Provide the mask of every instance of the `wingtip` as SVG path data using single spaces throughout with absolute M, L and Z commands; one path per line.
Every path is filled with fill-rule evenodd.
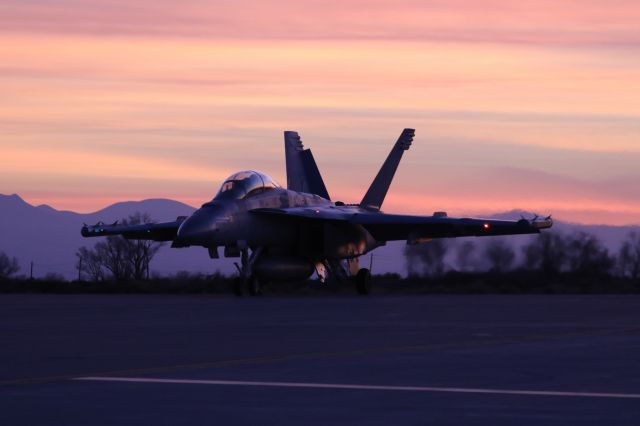
M 304 147 L 300 137 L 297 131 L 287 130 L 284 132 L 284 136 L 285 146 L 289 146 L 295 151 L 301 151 Z
M 534 218 L 531 222 L 531 226 L 532 226 L 538 230 L 551 228 L 553 226 L 554 222 L 550 215 L 542 219 L 538 217 Z
M 400 136 L 398 140 L 398 145 L 396 145 L 400 147 L 404 150 L 408 150 L 410 147 L 412 143 L 415 136 L 415 129 L 407 128 L 405 128 Z

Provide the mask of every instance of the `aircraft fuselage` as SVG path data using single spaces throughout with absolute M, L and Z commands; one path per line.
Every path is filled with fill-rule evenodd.
M 283 218 L 262 216 L 251 211 L 257 209 L 279 209 L 295 207 L 328 207 L 357 213 L 361 208 L 357 206 L 337 206 L 332 202 L 317 195 L 299 192 L 278 188 L 240 200 L 213 201 L 205 204 L 180 225 L 173 247 L 200 246 L 213 249 L 223 246 L 229 252 L 235 252 L 234 248 L 253 247 L 266 247 L 271 253 L 294 254 L 311 260 L 340 259 L 359 256 L 381 245 L 362 226 L 344 223 L 308 220 L 298 220 L 294 221 Z

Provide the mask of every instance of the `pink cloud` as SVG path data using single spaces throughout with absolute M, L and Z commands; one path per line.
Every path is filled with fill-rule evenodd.
M 378 1 L 374 0 L 336 1 L 301 1 L 286 0 L 263 2 L 239 0 L 233 2 L 189 0 L 180 3 L 164 0 L 143 0 L 134 2 L 97 0 L 62 0 L 54 2 L 14 0 L 5 0 L 0 6 L 0 27 L 5 32 L 33 33 L 38 32 L 71 33 L 117 36 L 133 35 L 146 36 L 259 39 L 264 38 L 291 39 L 379 39 L 550 44 L 594 44 L 639 45 L 640 39 L 637 23 L 640 19 L 640 5 L 635 1 L 619 1 L 613 6 L 598 0 L 532 1 L 491 0 L 479 2 L 467 0 Z
M 346 201 L 358 201 L 401 127 L 416 127 L 419 134 L 388 199 L 388 209 L 421 213 L 442 209 L 469 213 L 518 207 L 554 212 L 574 212 L 581 222 L 609 216 L 612 222 L 640 216 L 640 180 L 637 175 L 638 154 L 638 56 L 618 46 L 640 46 L 640 6 L 635 1 L 617 2 L 613 8 L 599 1 L 368 1 L 186 1 L 146 0 L 135 2 L 96 0 L 0 1 L 0 120 L 1 148 L 0 192 L 17 192 L 62 208 L 95 209 L 116 200 L 165 196 L 197 204 L 211 197 L 223 176 L 236 168 L 259 167 L 283 180 L 281 132 L 286 128 L 299 130 L 316 155 L 333 195 Z M 189 179 L 168 184 L 166 176 L 181 176 L 186 169 Z
M 623 224 L 640 224 L 640 175 L 630 176 L 624 179 L 591 181 L 584 179 L 571 178 L 565 175 L 510 167 L 477 167 L 470 173 L 466 173 L 462 170 L 454 170 L 434 178 L 433 173 L 425 172 L 420 184 L 415 183 L 419 179 L 414 175 L 409 179 L 400 171 L 400 181 L 406 181 L 402 187 L 399 181 L 389 195 L 387 209 L 398 212 L 410 210 L 414 214 L 422 214 L 440 210 L 446 210 L 456 215 L 465 215 L 483 213 L 493 213 L 517 209 L 547 214 L 553 213 L 555 217 L 569 222 Z

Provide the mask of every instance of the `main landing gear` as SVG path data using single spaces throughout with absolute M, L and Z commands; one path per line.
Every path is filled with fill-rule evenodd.
M 350 280 L 354 283 L 358 294 L 363 295 L 368 295 L 370 292 L 371 274 L 369 269 L 364 268 L 360 268 L 359 258 L 352 258 L 348 260 L 348 264 L 350 276 Z
M 343 262 L 339 261 L 329 261 L 330 270 L 336 279 L 341 282 L 349 282 L 355 285 L 355 288 L 358 294 L 364 296 L 370 294 L 371 288 L 371 274 L 368 268 L 360 268 L 358 258 L 347 259 L 348 269 L 343 268 Z
M 254 270 L 254 266 L 264 251 L 263 247 L 258 247 L 250 252 L 248 247 L 240 249 L 240 264 L 236 263 L 235 265 L 238 270 L 239 274 L 233 285 L 233 291 L 235 295 L 240 296 L 247 294 L 254 296 L 262 294 L 262 288 L 260 280 Z M 333 279 L 341 283 L 350 283 L 354 285 L 358 294 L 362 295 L 366 295 L 370 294 L 371 288 L 371 274 L 368 268 L 360 268 L 358 258 L 352 258 L 347 260 L 347 269 L 343 260 L 330 260 L 322 262 L 322 265 L 327 267 Z M 321 279 L 326 277 L 326 269 L 316 266 L 316 271 Z
M 370 293 L 371 273 L 367 268 L 363 268 L 358 270 L 357 274 L 351 278 L 354 280 L 358 294 L 363 295 L 367 295 Z

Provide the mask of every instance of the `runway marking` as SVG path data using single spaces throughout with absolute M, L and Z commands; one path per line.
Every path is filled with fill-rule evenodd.
M 299 388 L 358 390 L 389 391 L 429 392 L 475 394 L 489 394 L 535 396 L 579 397 L 596 398 L 640 399 L 640 394 L 620 393 L 586 392 L 552 391 L 546 390 L 518 390 L 475 388 L 415 386 L 370 385 L 322 383 L 286 382 L 252 381 L 210 380 L 178 379 L 143 378 L 128 377 L 79 377 L 72 380 L 85 381 L 118 382 L 137 383 L 182 384 L 228 386 Z
M 623 327 L 611 327 L 596 329 L 589 328 L 585 330 L 560 333 L 539 334 L 514 337 L 461 340 L 427 344 L 391 346 L 339 351 L 321 351 L 301 353 L 288 353 L 284 355 L 249 357 L 168 365 L 162 366 L 95 371 L 77 371 L 69 374 L 34 377 L 26 377 L 4 380 L 0 380 L 0 386 L 24 385 L 46 383 L 74 379 L 81 375 L 104 376 L 114 376 L 140 374 L 159 374 L 184 371 L 190 371 L 207 368 L 220 368 L 241 365 L 258 365 L 279 362 L 364 355 L 368 356 L 381 354 L 454 349 L 473 348 L 505 344 L 521 344 L 542 341 L 554 341 L 568 338 L 591 337 L 640 332 L 640 326 L 625 326 Z

